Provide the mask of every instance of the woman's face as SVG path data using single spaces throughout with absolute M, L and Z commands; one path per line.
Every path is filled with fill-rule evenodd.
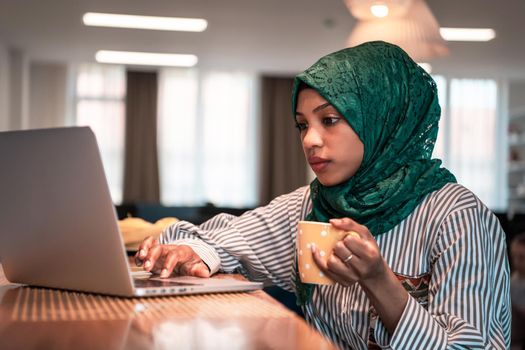
M 326 186 L 331 186 L 339 184 L 347 180 L 356 173 L 362 163 L 364 152 L 364 146 L 358 136 L 337 110 L 313 89 L 308 88 L 300 91 L 297 98 L 296 115 L 296 123 L 300 132 L 303 149 L 307 160 L 318 179 L 320 183 Z

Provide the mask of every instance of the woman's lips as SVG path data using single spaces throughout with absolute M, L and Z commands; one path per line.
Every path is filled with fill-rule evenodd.
M 330 161 L 319 157 L 311 157 L 307 159 L 313 171 L 317 173 L 322 171 L 328 166 L 329 162 Z

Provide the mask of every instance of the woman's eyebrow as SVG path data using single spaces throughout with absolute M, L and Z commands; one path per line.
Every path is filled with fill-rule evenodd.
M 321 105 L 320 105 L 313 110 L 313 112 L 317 112 L 321 110 L 330 106 L 332 105 L 328 102 L 326 103 L 325 103 Z
M 321 105 L 320 105 L 313 109 L 314 114 L 315 113 L 318 112 L 323 109 L 332 106 L 331 103 L 328 102 Z M 296 110 L 296 115 L 302 115 L 304 114 Z

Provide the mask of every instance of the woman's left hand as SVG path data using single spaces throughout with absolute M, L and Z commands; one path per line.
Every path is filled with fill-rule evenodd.
M 357 282 L 362 284 L 375 279 L 380 279 L 384 277 L 388 268 L 382 256 L 375 240 L 366 226 L 361 225 L 349 218 L 344 218 L 340 219 L 333 219 L 329 221 L 334 227 L 345 231 L 354 231 L 359 235 L 348 234 L 341 241 L 337 242 L 331 255 L 326 259 L 320 256 L 319 252 L 313 246 L 312 250 L 314 261 L 323 272 L 334 281 L 345 286 L 350 286 Z

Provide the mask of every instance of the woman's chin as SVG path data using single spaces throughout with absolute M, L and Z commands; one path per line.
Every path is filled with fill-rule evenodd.
M 318 181 L 324 186 L 328 187 L 337 185 L 341 183 L 341 181 L 338 181 L 334 179 L 326 178 L 328 177 L 317 176 Z

